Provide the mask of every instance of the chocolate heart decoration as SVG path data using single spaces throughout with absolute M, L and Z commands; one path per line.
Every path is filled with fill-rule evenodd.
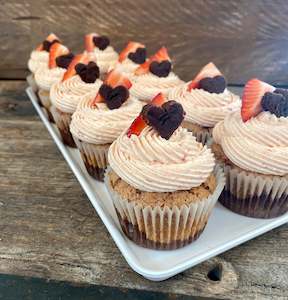
M 52 41 L 51 42 L 46 40 L 45 41 L 44 40 L 42 44 L 43 46 L 43 50 L 47 51 L 48 53 L 50 50 L 51 46 L 55 43 L 59 42 L 60 44 L 60 41 L 56 39 Z
M 109 46 L 110 42 L 111 41 L 107 38 L 109 37 L 103 36 L 95 36 L 94 38 L 93 36 L 93 41 L 95 46 L 99 48 L 100 50 L 104 50 Z
M 67 53 L 69 54 L 58 56 L 56 59 L 56 64 L 58 67 L 67 69 L 69 65 L 73 59 L 74 58 L 74 54 L 72 53 Z
M 159 77 L 167 77 L 169 74 L 171 70 L 172 66 L 170 61 L 166 60 L 165 60 L 161 62 L 154 61 L 151 63 L 149 68 L 150 72 Z
M 130 53 L 128 54 L 128 58 L 133 61 L 133 62 L 137 64 L 141 64 L 145 62 L 146 60 L 146 49 L 144 48 L 137 48 L 137 49 L 134 53 Z
M 114 88 L 113 88 L 106 84 L 102 84 L 102 85 L 99 90 L 99 94 L 103 97 L 105 101 L 107 106 L 110 110 L 119 108 L 129 97 L 129 91 L 126 87 L 122 86 L 121 85 Z
M 76 73 L 80 76 L 81 80 L 87 83 L 94 83 L 99 76 L 100 75 L 99 68 L 95 62 L 89 62 L 88 65 L 86 65 L 82 63 L 78 63 L 75 67 Z
M 211 77 L 203 78 L 203 79 L 199 81 L 199 88 L 211 93 L 217 93 L 217 94 L 221 93 L 225 90 L 226 86 L 226 82 L 224 77 L 220 75 L 219 75 L 212 78 Z
M 181 104 L 172 100 L 165 103 L 160 107 L 155 106 L 150 104 L 145 105 L 142 110 L 142 115 L 146 123 L 154 128 L 159 134 L 163 138 L 168 140 L 172 135 L 176 129 L 180 126 L 184 118 L 185 113 Z

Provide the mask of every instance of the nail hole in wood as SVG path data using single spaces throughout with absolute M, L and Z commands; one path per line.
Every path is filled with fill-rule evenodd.
M 219 264 L 214 267 L 207 273 L 207 277 L 212 281 L 221 281 L 222 275 L 222 265 Z

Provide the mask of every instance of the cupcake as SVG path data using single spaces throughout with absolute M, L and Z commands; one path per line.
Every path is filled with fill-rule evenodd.
M 175 101 L 164 102 L 165 97 L 161 93 L 146 105 L 128 130 L 123 132 L 110 148 L 108 154 L 109 167 L 105 175 L 105 183 L 111 196 L 122 230 L 129 239 L 144 247 L 155 249 L 173 249 L 182 247 L 197 239 L 205 228 L 212 210 L 225 184 L 223 172 L 220 168 L 214 170 L 215 163 L 213 154 L 208 147 L 197 142 L 194 136 L 186 129 L 179 126 L 184 118 L 183 106 Z
M 71 121 L 72 115 L 76 110 L 78 103 L 86 99 L 89 101 L 95 98 L 98 91 L 102 83 L 102 82 L 99 78 L 99 68 L 95 62 L 89 62 L 88 56 L 85 54 L 79 54 L 74 57 L 63 77 L 63 80 L 52 85 L 50 92 L 50 97 L 52 104 L 50 109 L 56 124 L 62 137 L 63 143 L 71 147 L 76 147 L 72 136 L 69 129 Z
M 182 126 L 193 132 L 199 142 L 206 143 L 209 138 L 211 138 L 213 128 L 218 122 L 223 120 L 229 113 L 239 110 L 241 106 L 241 98 L 229 91 L 226 86 L 226 80 L 220 72 L 212 62 L 211 62 L 205 66 L 192 81 L 172 89 L 169 95 L 169 99 L 174 99 L 183 105 L 186 114 Z
M 32 87 L 33 91 L 37 92 L 38 88 L 38 87 L 35 80 L 35 74 L 38 68 L 45 68 L 48 66 L 49 58 L 49 51 L 52 44 L 59 41 L 58 37 L 54 34 L 52 33 L 47 36 L 47 37 L 36 49 L 31 52 L 30 57 L 28 61 L 28 69 L 29 69 L 31 73 L 27 78 L 28 84 Z
M 52 44 L 50 48 L 49 57 L 49 62 L 47 67 L 37 69 L 35 75 L 35 79 L 37 84 L 39 88 L 38 95 L 42 104 L 45 108 L 48 114 L 50 121 L 54 121 L 50 111 L 51 103 L 49 93 L 50 95 L 50 89 L 53 84 L 61 81 L 65 72 L 73 58 L 73 54 L 69 50 L 68 48 L 58 42 Z
M 73 136 L 75 142 L 80 152 L 84 163 L 89 174 L 96 179 L 103 181 L 104 175 L 104 171 L 108 164 L 107 159 L 108 150 L 112 142 L 120 135 L 123 130 L 127 129 L 132 121 L 142 108 L 141 102 L 129 95 L 129 90 L 131 83 L 117 68 L 109 73 L 105 81 L 100 88 L 95 99 L 83 99 L 79 104 L 76 111 L 73 115 L 70 130 Z
M 124 73 L 129 79 L 133 81 L 134 77 L 134 73 L 138 67 L 146 61 L 146 46 L 140 43 L 130 41 L 124 49 L 120 52 L 118 61 L 117 65 L 121 65 L 121 67 Z
M 243 101 L 241 111 L 235 112 L 229 115 L 222 121 L 216 125 L 213 131 L 213 141 L 212 148 L 219 164 L 223 165 L 227 180 L 225 188 L 220 198 L 220 202 L 226 207 L 231 210 L 242 215 L 258 218 L 271 218 L 279 216 L 288 211 L 288 97 L 288 90 L 276 89 L 272 86 L 257 79 L 251 79 L 245 86 L 243 94 Z
M 131 89 L 131 94 L 140 100 L 148 102 L 160 92 L 167 96 L 171 90 L 173 88 L 184 83 L 180 78 L 172 72 L 172 66 L 170 57 L 168 55 L 166 47 L 162 47 L 156 54 L 152 56 L 144 63 L 137 68 L 135 72 L 135 77 L 133 81 L 133 85 Z
M 101 77 L 104 78 L 108 71 L 115 67 L 116 64 L 118 59 L 118 53 L 114 50 L 112 46 L 110 46 L 110 42 L 109 38 L 105 36 L 101 36 L 95 33 L 90 33 L 85 36 L 85 48 L 86 52 L 90 57 L 90 59 L 93 59 L 97 64 L 99 66 Z

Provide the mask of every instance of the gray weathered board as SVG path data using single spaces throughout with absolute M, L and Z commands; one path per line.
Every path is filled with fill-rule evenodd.
M 183 79 L 190 80 L 199 68 L 211 60 L 215 62 L 227 77 L 229 82 L 235 84 L 240 84 L 255 76 L 273 83 L 287 85 L 288 71 L 287 55 L 288 43 L 288 5 L 287 0 L 193 0 L 123 0 L 112 1 L 104 0 L 55 0 L 51 1 L 37 0 L 21 1 L 17 0 L 5 1 L 1 0 L 0 5 L 0 58 L 0 78 L 24 78 L 27 61 L 30 52 L 48 33 L 52 31 L 59 35 L 65 43 L 75 51 L 81 51 L 83 44 L 83 33 L 96 32 L 110 36 L 112 45 L 119 51 L 129 39 L 146 43 L 150 54 L 162 45 L 166 45 L 174 60 L 175 70 Z

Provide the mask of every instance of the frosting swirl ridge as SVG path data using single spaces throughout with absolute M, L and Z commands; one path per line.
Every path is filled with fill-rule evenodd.
M 139 136 L 133 135 L 129 138 L 124 131 L 115 142 L 110 147 L 108 157 L 109 163 L 112 169 L 126 182 L 137 189 L 149 192 L 171 192 L 179 190 L 189 190 L 202 184 L 209 176 L 213 170 L 215 164 L 213 155 L 210 149 L 197 142 L 192 133 L 181 127 L 176 130 L 169 140 L 161 138 L 157 132 L 150 127 L 146 127 Z
M 28 69 L 33 73 L 35 73 L 36 72 L 38 68 L 43 68 L 48 66 L 49 56 L 49 52 L 45 51 L 39 51 L 33 50 L 30 55 L 30 57 L 28 61 Z
M 186 121 L 197 124 L 204 127 L 211 127 L 215 126 L 215 124 L 224 119 L 226 115 L 230 113 L 240 109 L 241 105 L 240 97 L 232 93 L 226 89 L 223 93 L 218 94 L 214 93 L 210 93 L 202 89 L 194 89 L 190 91 L 192 92 L 186 91 L 189 83 L 177 87 L 172 90 L 169 94 L 168 98 L 171 100 L 175 100 L 181 103 L 186 113 L 185 118 Z
M 216 143 L 220 144 L 226 156 L 237 166 L 245 170 L 268 175 L 274 175 L 283 176 L 288 174 L 288 118 L 282 117 L 278 118 L 269 112 L 262 112 L 255 117 L 244 123 L 241 118 L 240 112 L 235 112 L 228 116 L 213 129 L 213 138 Z
M 37 84 L 41 89 L 49 91 L 51 87 L 53 84 L 61 81 L 63 76 L 67 69 L 58 67 L 52 68 L 51 69 L 47 67 L 37 69 L 37 70 L 35 74 L 35 79 Z

